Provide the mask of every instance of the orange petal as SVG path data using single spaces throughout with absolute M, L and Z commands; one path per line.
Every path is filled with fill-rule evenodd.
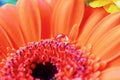
M 50 33 L 50 25 L 51 17 L 53 9 L 53 6 L 52 8 L 50 7 L 55 5 L 51 5 L 54 3 L 50 2 L 49 1 L 49 5 L 48 2 L 44 1 L 46 0 L 38 0 L 39 8 L 41 16 L 41 26 L 42 24 L 41 31 L 41 35 L 42 33 L 41 37 L 44 38 L 50 38 L 51 34 Z M 50 0 L 50 1 L 51 1 L 52 0 Z M 53 0 L 53 1 L 54 1 L 55 0 Z
M 109 68 L 105 70 L 101 73 L 100 80 L 120 80 L 120 74 L 119 76 L 120 72 L 120 67 L 116 67 L 112 68 Z
M 86 22 L 89 16 L 94 12 L 94 8 L 87 6 L 85 6 L 84 13 L 82 21 L 80 25 L 80 31 L 81 33 L 82 29 Z
M 120 54 L 119 57 L 116 58 L 110 61 L 109 59 L 109 62 L 107 60 L 106 62 L 108 62 L 108 63 L 107 63 L 108 67 L 115 67 L 120 66 Z
M 71 27 L 75 24 L 77 24 L 79 27 L 82 17 L 83 17 L 84 7 L 84 0 L 59 0 L 56 5 L 52 16 L 52 22 L 51 27 L 52 27 L 51 31 L 53 35 L 54 36 L 60 33 L 68 35 L 69 32 Z
M 76 42 L 76 40 L 78 35 L 79 29 L 79 25 L 78 27 L 76 23 L 72 28 L 69 35 L 70 41 L 71 42 Z
M 5 54 L 1 54 L 3 53 L 7 53 L 7 47 L 8 47 L 12 48 L 13 46 L 12 42 L 11 42 L 9 37 L 6 31 L 0 26 L 0 55 L 7 55 Z M 0 22 L 1 22 L 1 21 L 0 20 Z
M 3 58 L 6 58 L 6 57 L 8 50 L 7 48 L 12 48 L 13 46 L 12 42 L 11 42 L 9 37 L 6 31 L 2 28 L 2 26 L 0 26 L 0 64 Z M 1 20 L 0 20 L 0 23 L 1 23 Z M 1 64 L 0 65 L 1 65 Z
M 93 45 L 94 45 L 95 42 L 99 40 L 99 38 L 105 34 L 108 30 L 114 27 L 120 23 L 120 12 L 112 14 L 111 14 L 107 16 L 104 18 L 103 17 L 103 21 L 102 19 L 98 24 L 97 23 L 94 29 L 92 29 L 94 30 L 90 32 L 92 33 L 90 37 L 91 38 L 89 38 L 87 43 L 86 44 L 88 43 L 89 45 L 89 43 Z
M 18 10 L 21 23 L 20 22 L 21 29 L 24 35 L 24 37 L 27 43 L 28 42 L 32 41 L 36 41 L 40 40 L 41 36 L 41 20 L 40 13 L 39 9 L 38 4 L 35 0 L 18 0 L 17 7 Z
M 90 35 L 90 33 L 91 31 L 98 22 L 107 15 L 107 14 L 104 9 L 100 8 L 97 8 L 93 10 L 92 8 L 93 12 L 91 14 L 90 13 L 88 18 L 86 18 L 86 21 L 84 25 L 80 25 L 83 26 L 83 29 L 81 33 L 78 38 L 78 42 L 80 43 L 77 43 L 81 46 L 84 46 L 88 39 Z M 99 12 L 99 13 L 98 14 L 98 12 Z
M 19 47 L 24 45 L 25 44 L 22 33 L 21 32 L 19 25 L 20 24 L 19 20 L 17 16 L 18 16 L 17 13 L 16 7 L 15 7 L 12 5 L 7 4 L 7 5 L 2 6 L 2 8 L 0 10 L 0 22 L 1 26 L 6 32 L 9 37 L 9 39 L 11 42 L 13 46 L 13 47 L 17 49 Z
M 58 0 L 43 0 L 48 3 L 51 8 L 54 8 L 55 5 Z
M 101 59 L 106 60 L 116 56 L 117 57 L 119 57 L 120 55 L 120 45 L 119 47 L 120 43 L 120 25 L 117 26 L 108 31 L 102 36 L 101 35 L 101 39 L 100 37 L 97 43 L 96 41 L 96 43 L 93 47 L 93 52 L 95 55 L 100 57 Z

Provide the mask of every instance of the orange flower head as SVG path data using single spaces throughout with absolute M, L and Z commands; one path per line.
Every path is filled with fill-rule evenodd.
M 119 40 L 120 34 L 120 12 L 116 12 L 112 14 L 108 14 L 103 8 L 93 8 L 86 6 L 84 0 L 27 0 L 19 0 L 15 6 L 8 4 L 5 5 L 0 8 L 0 32 L 1 30 L 0 39 L 0 78 L 2 80 L 17 80 L 15 79 L 22 80 L 119 80 L 120 78 L 119 74 L 120 72 L 120 38 Z

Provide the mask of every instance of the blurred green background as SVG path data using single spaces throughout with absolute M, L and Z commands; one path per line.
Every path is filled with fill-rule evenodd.
M 0 6 L 1 6 L 7 3 L 11 4 L 16 5 L 17 0 L 0 0 Z

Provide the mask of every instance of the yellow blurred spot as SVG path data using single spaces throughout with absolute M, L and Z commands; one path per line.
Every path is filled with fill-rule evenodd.
M 99 7 L 103 7 L 108 13 L 113 13 L 119 11 L 120 11 L 120 0 L 89 0 L 88 2 L 91 7 L 95 8 Z
M 94 8 L 97 7 L 101 7 L 106 5 L 112 2 L 113 1 L 107 0 L 90 0 L 89 3 L 90 6 Z
M 104 6 L 104 8 L 107 12 L 112 13 L 120 11 L 120 8 L 115 5 L 116 4 L 110 4 L 112 5 L 108 5 Z
M 114 4 L 118 7 L 120 8 L 120 0 L 113 0 Z

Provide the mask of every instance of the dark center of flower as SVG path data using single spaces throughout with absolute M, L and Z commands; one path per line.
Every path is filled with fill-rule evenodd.
M 92 75 L 94 75 L 94 79 L 91 80 L 95 80 L 98 79 L 99 73 L 99 70 L 101 70 L 103 66 L 103 63 L 100 62 L 100 60 L 95 58 L 93 54 L 91 54 L 89 49 L 85 48 L 81 48 L 72 43 L 69 43 L 68 38 L 67 36 L 60 34 L 54 39 L 50 39 L 42 40 L 39 42 L 32 42 L 13 53 L 11 53 L 13 56 L 8 57 L 3 68 L 2 69 L 0 73 L 3 76 L 0 76 L 1 78 L 1 80 L 35 80 L 50 80 L 54 79 L 63 80 L 73 80 L 71 79 L 80 80 L 88 80 L 90 79 Z M 95 74 L 96 71 L 98 71 L 98 73 Z
M 35 79 L 48 80 L 54 79 L 54 76 L 56 72 L 57 74 L 57 70 L 56 65 L 55 67 L 52 63 L 48 62 L 44 63 L 46 64 L 39 63 L 41 64 L 36 64 L 36 66 L 32 71 L 32 75 L 34 78 Z

